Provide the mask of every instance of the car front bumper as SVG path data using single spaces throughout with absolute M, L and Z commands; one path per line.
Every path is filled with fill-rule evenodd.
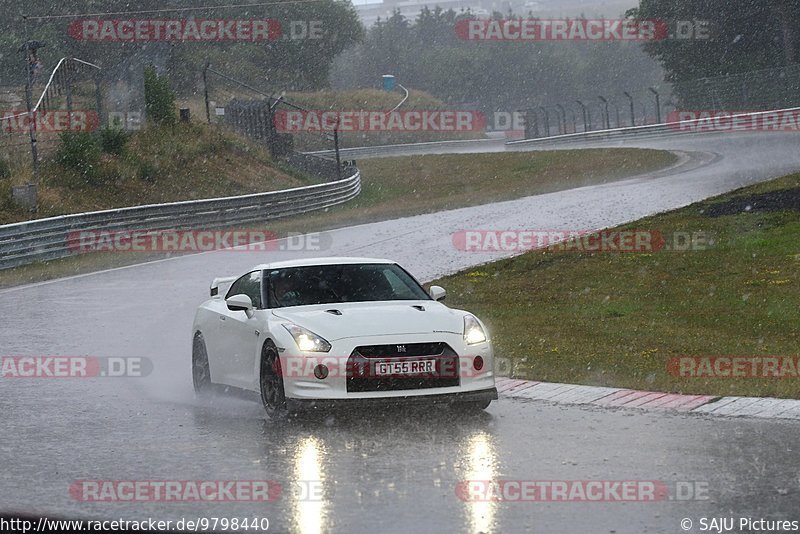
M 447 393 L 421 395 L 419 394 L 404 396 L 358 398 L 328 399 L 309 399 L 287 398 L 287 406 L 290 411 L 354 407 L 366 405 L 381 405 L 399 408 L 406 406 L 435 405 L 448 405 L 471 402 L 486 402 L 498 399 L 497 388 L 493 387 L 488 389 Z
M 333 342 L 332 351 L 324 354 L 292 353 L 289 349 L 281 353 L 281 362 L 284 378 L 284 389 L 287 400 L 299 401 L 326 400 L 334 401 L 387 399 L 396 402 L 403 399 L 419 396 L 423 399 L 453 394 L 470 394 L 482 391 L 491 391 L 495 386 L 494 359 L 490 341 L 466 347 L 461 335 L 438 332 L 429 334 L 382 336 L 346 339 Z M 453 367 L 448 368 L 449 373 L 437 374 L 438 377 L 451 377 L 456 373 L 456 380 L 435 381 L 419 387 L 392 387 L 373 377 L 358 384 L 352 382 L 352 371 L 347 364 L 352 359 L 354 350 L 359 347 L 376 345 L 427 344 L 445 343 L 451 350 L 456 359 Z M 324 364 L 329 373 L 323 378 L 315 376 L 314 370 L 318 364 Z M 474 359 L 479 356 L 484 360 L 481 369 L 475 370 Z M 407 356 L 409 360 L 428 359 L 432 356 Z M 372 380 L 374 387 L 357 387 L 368 385 Z

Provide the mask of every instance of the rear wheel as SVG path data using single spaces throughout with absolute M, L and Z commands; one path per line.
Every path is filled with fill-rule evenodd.
M 286 401 L 281 364 L 277 349 L 271 341 L 267 341 L 262 350 L 260 376 L 260 385 L 262 404 L 270 418 L 279 418 L 285 416 L 288 410 Z
M 202 334 L 198 332 L 194 337 L 192 355 L 192 374 L 194 390 L 197 395 L 204 395 L 208 393 L 211 388 L 211 379 L 207 352 L 205 343 Z

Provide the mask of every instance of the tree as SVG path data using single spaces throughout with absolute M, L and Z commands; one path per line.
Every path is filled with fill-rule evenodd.
M 154 67 L 150 66 L 145 68 L 144 77 L 145 113 L 147 119 L 157 124 L 166 125 L 173 125 L 176 121 L 176 113 L 175 94 L 172 89 L 168 78 L 158 75 Z
M 656 62 L 647 56 L 636 43 L 509 42 L 471 41 L 460 39 L 455 31 L 457 22 L 464 18 L 471 18 L 470 12 L 424 8 L 413 22 L 396 12 L 386 20 L 380 20 L 369 30 L 364 43 L 337 60 L 337 69 L 332 83 L 339 88 L 375 86 L 382 74 L 395 74 L 404 86 L 425 91 L 453 106 L 476 107 L 488 113 L 498 110 L 507 111 L 571 101 L 589 95 L 594 99 L 599 94 L 616 93 L 623 90 L 637 91 L 662 81 L 663 73 Z M 493 17 L 513 18 L 513 14 L 503 15 L 496 13 Z
M 92 42 L 75 39 L 68 30 L 73 21 L 86 18 L 120 20 L 153 18 L 250 20 L 255 19 L 269 19 L 280 23 L 283 35 L 278 39 L 266 42 L 207 41 L 197 42 L 173 42 L 167 48 L 165 66 L 181 94 L 192 94 L 199 85 L 199 73 L 207 58 L 244 78 L 269 81 L 270 86 L 290 90 L 312 90 L 326 87 L 331 63 L 336 55 L 364 39 L 364 29 L 350 0 L 324 0 L 306 3 L 291 2 L 248 6 L 247 3 L 264 4 L 258 0 L 243 0 L 234 7 L 224 7 L 229 0 L 207 0 L 201 4 L 209 9 L 186 11 L 151 13 L 147 10 L 198 6 L 195 0 L 172 0 L 166 3 L 162 0 L 140 0 L 132 4 L 129 0 L 63 0 L 54 13 L 52 0 L 29 0 L 18 4 L 0 19 L 0 85 L 19 85 L 24 83 L 24 69 L 21 56 L 12 52 L 21 45 L 27 30 L 31 38 L 46 41 L 48 46 L 40 53 L 46 68 L 50 68 L 63 56 L 74 56 L 106 67 L 104 73 L 116 81 L 112 67 L 130 62 L 138 65 L 154 63 L 161 65 L 165 43 L 139 42 Z M 302 25 L 308 26 L 320 21 L 322 33 L 314 38 L 303 37 Z M 41 19 L 30 18 L 25 25 L 21 15 L 44 15 L 75 14 L 77 18 Z M 119 12 L 124 14 L 85 16 L 81 13 Z M 136 11 L 137 14 L 125 15 L 124 11 Z
M 710 22 L 711 39 L 668 39 L 645 44 L 645 50 L 663 64 L 669 81 L 678 82 L 713 76 L 734 74 L 768 68 L 783 66 L 794 60 L 798 53 L 798 44 L 794 36 L 800 28 L 800 0 L 764 0 L 749 2 L 730 2 L 726 0 L 641 0 L 639 8 L 628 11 L 629 16 L 640 19 L 659 19 L 667 22 L 705 20 Z

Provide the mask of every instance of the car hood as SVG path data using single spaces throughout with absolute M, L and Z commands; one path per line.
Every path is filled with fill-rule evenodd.
M 341 303 L 281 308 L 273 310 L 273 315 L 279 320 L 285 320 L 306 328 L 330 341 L 352 337 L 447 332 L 459 334 L 463 332 L 463 313 L 452 310 L 438 302 L 429 300 L 419 301 L 388 301 L 361 303 Z

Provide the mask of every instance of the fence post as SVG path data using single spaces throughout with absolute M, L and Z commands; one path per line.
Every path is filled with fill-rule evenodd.
M 577 102 L 581 108 L 583 117 L 584 125 L 584 132 L 586 132 L 590 131 L 588 120 L 586 107 L 584 103 L 580 100 L 576 100 L 576 104 Z
M 602 102 L 604 106 L 605 126 L 606 129 L 610 129 L 610 122 L 609 107 L 608 100 L 604 97 L 602 95 L 597 98 Z
M 635 127 L 635 117 L 634 100 L 632 96 L 626 91 L 622 93 L 629 99 L 630 105 L 630 113 L 631 127 Z
M 545 133 L 544 137 L 550 137 L 551 135 L 550 129 L 549 114 L 545 107 L 541 106 L 537 107 L 542 111 L 544 118 L 544 125 Z
M 108 124 L 108 120 L 103 118 L 103 93 L 101 85 L 102 83 L 101 75 L 98 71 L 98 73 L 94 75 L 94 93 L 95 107 L 97 107 L 97 120 L 100 121 L 100 125 Z M 125 127 L 127 127 L 127 118 L 125 122 L 126 122 Z
M 560 126 L 559 130 L 561 131 L 562 135 L 567 135 L 567 125 L 566 112 L 564 108 L 561 104 L 556 104 L 556 108 L 561 112 L 560 121 Z
M 68 114 L 71 123 L 73 107 L 70 66 L 72 57 L 68 57 L 64 63 L 65 72 L 64 73 L 64 81 L 66 97 L 66 102 Z
M 656 118 L 657 124 L 661 124 L 661 115 L 660 100 L 660 96 L 657 90 L 651 87 L 647 89 L 652 92 L 655 96 Z
M 530 108 L 525 110 L 525 134 L 524 132 L 525 139 L 531 139 L 539 137 L 538 132 L 538 123 L 536 114 L 535 110 Z
M 211 124 L 210 106 L 209 93 L 208 88 L 207 73 L 210 66 L 210 62 L 206 61 L 202 74 L 204 90 L 205 109 L 206 111 L 207 123 Z
M 39 169 L 37 139 L 36 123 L 33 111 L 33 83 L 34 65 L 31 64 L 31 57 L 30 52 L 31 48 L 30 35 L 27 15 L 23 16 L 25 43 L 23 47 L 26 74 L 26 104 L 30 123 L 29 130 L 33 170 L 33 184 L 35 189 L 38 189 L 39 175 Z M 38 190 L 34 194 L 35 204 L 37 207 L 33 211 L 37 211 L 38 205 Z
M 339 135 L 338 137 L 339 125 L 337 120 L 337 124 L 334 128 L 334 137 L 335 151 L 337 171 L 337 179 L 340 180 L 342 179 L 341 174 L 341 165 L 339 145 Z

